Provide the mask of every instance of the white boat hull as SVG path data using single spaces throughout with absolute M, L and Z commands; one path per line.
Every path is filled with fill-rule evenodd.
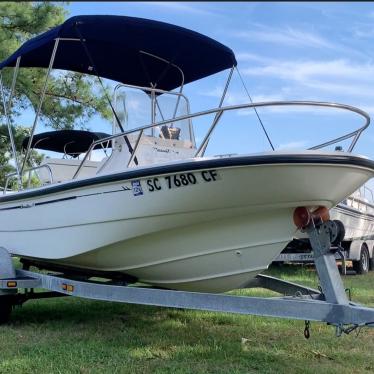
M 345 229 L 345 240 L 349 241 L 358 240 L 363 240 L 374 239 L 374 216 L 365 210 L 357 209 L 349 207 L 344 204 L 338 204 L 330 213 L 331 219 L 338 220 L 342 221 L 344 225 Z
M 149 168 L 150 176 L 110 181 L 92 185 L 88 182 L 76 188 L 65 188 L 63 183 L 56 192 L 49 187 L 36 191 L 31 198 L 26 193 L 18 193 L 17 199 L 0 202 L 0 245 L 21 257 L 85 269 L 121 272 L 135 277 L 140 281 L 162 287 L 195 291 L 221 292 L 240 287 L 266 268 L 293 237 L 296 229 L 292 218 L 294 209 L 298 206 L 324 206 L 331 208 L 373 176 L 371 168 L 348 164 L 318 163 L 273 163 L 250 165 L 238 165 L 212 168 L 207 161 L 207 168 L 156 174 Z M 192 174 L 191 180 L 196 182 L 178 186 L 174 185 L 174 177 L 181 182 L 183 175 Z M 180 171 L 183 163 L 177 163 Z M 234 164 L 235 158 L 230 158 Z

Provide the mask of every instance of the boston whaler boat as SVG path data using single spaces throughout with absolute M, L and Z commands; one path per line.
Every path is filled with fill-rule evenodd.
M 112 134 L 73 130 L 51 131 L 34 135 L 46 87 L 42 92 L 31 134 L 24 142 L 25 156 L 23 163 L 16 165 L 17 172 L 9 177 L 0 200 L 0 246 L 21 258 L 25 266 L 32 265 L 47 269 L 110 277 L 121 277 L 128 282 L 140 281 L 159 287 L 180 290 L 222 292 L 241 287 L 266 268 L 292 239 L 296 230 L 293 216 L 297 207 L 305 207 L 311 211 L 332 208 L 373 176 L 374 161 L 351 153 L 361 133 L 369 124 L 369 117 L 364 111 L 346 105 L 312 102 L 286 102 L 254 103 L 222 107 L 224 98 L 236 65 L 235 55 L 229 48 L 201 34 L 169 24 L 137 18 L 114 16 L 77 16 L 27 42 L 0 65 L 0 69 L 14 67 L 14 84 L 19 68 L 45 67 L 49 76 L 52 68 L 89 74 L 119 82 L 114 95 L 114 122 Z M 205 149 L 223 114 L 229 111 L 286 105 L 317 106 L 351 111 L 364 117 L 365 122 L 361 128 L 341 137 L 301 152 L 280 150 L 256 154 L 204 157 Z M 218 108 L 190 114 L 188 101 L 182 93 L 183 85 L 229 68 L 229 77 Z M 150 124 L 130 128 L 129 98 L 135 90 L 149 100 Z M 202 142 L 196 146 L 192 120 L 211 114 L 214 120 Z M 61 152 L 65 158 L 45 158 L 41 165 L 26 169 L 31 149 Z M 352 142 L 347 152 L 319 150 L 350 137 Z M 38 176 L 41 186 L 22 188 L 21 179 L 33 173 Z M 174 101 L 174 109 L 167 113 L 161 105 L 167 97 Z M 18 180 L 19 190 L 13 193 L 6 193 L 12 178 Z M 96 161 L 90 156 L 103 150 L 107 153 L 102 160 Z M 14 155 L 15 149 L 10 123 L 8 122 Z M 77 159 L 79 154 L 84 154 L 83 160 Z M 146 109 L 137 106 L 138 112 Z

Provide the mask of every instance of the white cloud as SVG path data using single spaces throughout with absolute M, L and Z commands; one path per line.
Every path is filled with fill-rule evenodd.
M 258 111 L 265 112 L 285 113 L 298 112 L 306 113 L 309 112 L 315 113 L 318 110 L 313 107 L 301 106 L 289 106 L 275 105 L 266 106 L 256 107 Z M 226 106 L 245 104 L 250 104 L 251 102 L 246 93 L 239 91 L 228 91 L 226 97 L 224 104 Z M 285 95 L 281 94 L 255 94 L 251 96 L 253 103 L 285 101 L 289 99 Z M 200 95 L 218 98 L 222 97 L 223 87 L 216 87 L 210 91 L 201 92 Z M 240 109 L 234 112 L 239 116 L 246 116 L 253 115 L 255 111 L 251 108 L 246 109 Z M 320 108 L 319 111 L 323 111 Z
M 373 38 L 374 36 L 374 29 L 370 26 L 368 27 L 366 27 L 354 28 L 353 31 L 355 37 L 364 38 Z
M 228 89 L 225 100 L 225 105 L 234 105 L 239 104 L 250 103 L 250 100 L 245 91 L 235 91 Z M 283 96 L 278 94 L 267 95 L 266 94 L 256 94 L 251 97 L 253 102 L 277 101 L 285 100 Z M 209 91 L 200 92 L 200 95 L 206 96 L 210 97 L 221 98 L 223 91 L 223 87 L 218 87 L 218 86 L 213 89 Z
M 340 78 L 360 80 L 367 80 L 367 75 L 374 73 L 374 65 L 370 64 L 353 64 L 346 60 L 342 59 L 337 60 L 323 61 L 307 61 L 303 60 L 299 61 L 285 61 L 273 60 L 271 63 L 264 66 L 245 69 L 244 72 L 249 75 L 270 75 L 277 76 L 284 79 L 290 79 L 303 80 L 317 75 L 317 76 L 329 78 Z
M 292 82 L 297 85 L 311 88 L 333 94 L 345 95 L 351 95 L 359 97 L 374 97 L 374 92 L 373 88 L 374 80 L 374 64 L 368 63 L 361 64 L 357 63 L 354 64 L 344 59 L 337 59 L 339 60 L 321 61 L 275 61 L 259 66 L 242 69 L 243 74 L 249 76 L 256 76 L 273 77 L 285 81 L 289 84 Z
M 244 40 L 250 41 L 251 43 L 256 42 L 269 43 L 288 48 L 312 48 L 319 49 L 325 52 L 326 50 L 341 53 L 344 55 L 354 55 L 359 57 L 368 58 L 368 52 L 364 50 L 358 50 L 357 48 L 353 48 L 346 44 L 340 43 L 335 39 L 333 40 L 319 34 L 318 33 L 290 27 L 275 28 L 263 25 L 264 24 L 250 24 L 247 29 L 231 32 L 231 36 Z
M 244 92 L 234 91 L 229 89 L 226 94 L 224 102 L 224 105 L 230 105 L 241 104 L 245 103 L 250 102 L 250 101 L 248 97 Z M 217 86 L 210 91 L 206 91 L 200 92 L 200 95 L 210 97 L 221 99 L 224 88 L 222 87 Z
M 366 63 L 352 62 L 346 59 L 322 60 L 287 60 L 283 61 L 272 59 L 249 53 L 241 53 L 241 57 L 253 66 L 249 68 L 241 69 L 242 75 L 247 76 L 252 83 L 250 91 L 253 102 L 261 102 L 295 100 L 309 100 L 345 103 L 360 108 L 369 113 L 374 113 L 374 63 Z M 259 114 L 272 113 L 294 113 L 333 116 L 337 115 L 347 116 L 347 112 L 342 110 L 336 110 L 303 106 L 272 106 L 258 108 Z M 244 90 L 232 86 L 228 92 L 224 105 L 251 103 Z M 206 96 L 216 97 L 218 101 L 223 91 L 223 86 L 217 86 L 213 90 L 199 93 Z M 235 112 L 238 116 L 250 116 L 254 114 L 253 109 L 243 109 Z M 256 87 L 256 77 L 262 78 L 261 88 Z M 353 120 L 353 124 L 360 123 Z
M 323 48 L 336 49 L 336 45 L 319 35 L 289 27 L 285 29 L 279 29 L 267 27 L 258 24 L 254 24 L 254 29 L 243 31 L 238 31 L 233 33 L 233 36 L 244 39 L 253 41 L 257 41 L 280 44 L 289 46 L 293 46 Z
M 236 53 L 236 59 L 240 62 L 249 62 L 247 61 L 263 63 L 264 64 L 269 63 L 273 60 L 262 56 L 251 53 L 245 52 L 238 52 L 240 53 Z

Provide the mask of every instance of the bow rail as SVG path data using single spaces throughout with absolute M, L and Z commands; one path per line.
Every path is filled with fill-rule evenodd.
M 320 107 L 343 110 L 355 113 L 364 118 L 364 124 L 357 129 L 341 136 L 307 149 L 314 150 L 323 148 L 351 138 L 353 138 L 351 143 L 346 152 L 352 152 L 358 140 L 362 133 L 370 124 L 370 116 L 364 111 L 353 106 L 337 103 L 310 101 L 272 101 L 268 102 L 249 103 L 229 106 L 216 108 L 180 116 L 170 119 L 124 131 L 103 139 L 98 140 L 92 143 L 73 177 L 74 180 L 79 174 L 86 161 L 90 155 L 95 146 L 128 135 L 168 124 L 212 114 L 216 114 L 215 119 L 206 134 L 195 154 L 195 157 L 202 157 L 204 153 L 207 144 L 214 130 L 218 124 L 224 112 L 247 109 L 251 109 L 263 107 L 286 106 L 299 106 Z M 131 157 L 133 160 L 136 153 L 138 144 L 136 144 Z

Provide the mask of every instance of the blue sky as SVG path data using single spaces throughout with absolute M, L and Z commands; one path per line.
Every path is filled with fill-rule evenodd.
M 281 100 L 311 100 L 341 102 L 362 108 L 374 117 L 374 53 L 372 48 L 374 40 L 374 3 L 325 3 L 310 3 L 202 2 L 71 2 L 67 7 L 71 16 L 81 14 L 114 14 L 150 18 L 179 25 L 203 33 L 229 46 L 236 54 L 239 68 L 254 101 Z M 294 111 L 288 115 L 277 110 L 259 112 L 273 140 L 277 147 L 309 146 L 342 134 L 359 126 L 363 122 L 354 116 L 340 115 L 333 113 L 329 116 L 324 110 L 313 115 L 309 109 L 305 112 Z M 216 141 L 211 144 L 211 153 L 219 153 L 222 148 L 230 153 L 236 146 L 241 151 L 251 152 L 270 149 L 252 112 L 237 114 L 224 117 L 222 128 L 217 128 Z M 226 72 L 186 86 L 186 92 L 190 98 L 193 111 L 215 107 L 227 76 Z M 356 148 L 356 152 L 374 158 L 374 126 L 364 133 Z M 237 76 L 233 80 L 226 104 L 249 102 Z M 197 129 L 197 137 L 201 138 L 205 128 Z M 200 126 L 195 122 L 195 128 Z

